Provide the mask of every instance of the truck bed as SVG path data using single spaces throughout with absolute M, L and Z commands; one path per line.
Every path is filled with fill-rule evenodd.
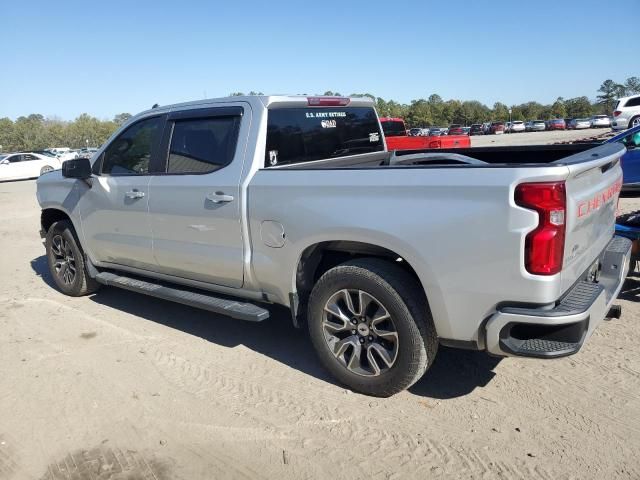
M 430 167 L 435 168 L 445 166 L 481 167 L 492 166 L 545 166 L 554 162 L 558 165 L 573 163 L 580 163 L 594 158 L 577 155 L 595 147 L 603 148 L 601 144 L 595 143 L 580 144 L 544 145 L 497 147 L 479 147 L 463 148 L 410 150 L 390 152 L 381 152 L 345 157 L 331 158 L 312 162 L 279 166 L 277 169 L 310 169 L 345 168 L 414 167 Z M 591 155 L 604 156 L 611 152 L 606 149 L 600 153 L 595 152 Z M 462 157 L 470 157 L 476 163 L 466 163 Z

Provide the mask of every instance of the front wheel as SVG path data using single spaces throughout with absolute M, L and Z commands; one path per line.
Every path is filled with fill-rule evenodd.
M 322 363 L 339 381 L 356 391 L 370 395 L 385 397 L 393 395 L 413 385 L 425 372 L 431 364 L 437 352 L 438 340 L 424 293 L 414 278 L 396 265 L 380 259 L 366 258 L 347 262 L 329 270 L 319 279 L 310 296 L 308 310 L 308 326 L 311 340 Z
M 46 253 L 50 272 L 58 289 L 68 296 L 82 296 L 95 292 L 101 286 L 88 275 L 83 253 L 76 238 L 75 231 L 71 222 L 64 220 L 54 223 L 48 230 L 45 242 Z
M 41 175 L 45 174 L 54 170 L 52 167 L 47 165 L 47 166 L 42 167 L 42 168 L 40 171 L 40 175 Z

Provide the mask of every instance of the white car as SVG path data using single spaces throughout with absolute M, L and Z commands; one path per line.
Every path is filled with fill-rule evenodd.
M 604 127 L 607 128 L 611 126 L 611 122 L 610 118 L 606 115 L 594 115 L 591 119 L 591 128 L 600 128 Z
M 61 168 L 61 162 L 55 158 L 33 153 L 14 153 L 10 154 L 0 154 L 0 181 L 36 178 L 45 173 Z
M 625 97 L 618 100 L 614 109 L 612 126 L 613 130 L 621 130 L 634 127 L 640 125 L 640 95 L 635 95 L 633 96 Z
M 525 130 L 525 125 L 523 121 L 513 121 L 510 126 L 509 128 L 509 132 L 515 133 L 520 132 L 524 132 Z

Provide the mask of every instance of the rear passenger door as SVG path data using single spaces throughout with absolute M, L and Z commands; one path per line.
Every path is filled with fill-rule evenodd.
M 241 287 L 243 282 L 243 244 L 241 218 L 241 180 L 251 109 L 237 105 L 230 106 L 182 111 L 169 114 L 162 149 L 166 153 L 164 172 L 153 176 L 149 186 L 149 215 L 153 239 L 153 249 L 159 272 L 183 278 L 232 287 Z

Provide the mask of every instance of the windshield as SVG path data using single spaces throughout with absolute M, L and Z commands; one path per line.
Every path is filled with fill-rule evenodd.
M 284 108 L 268 110 L 267 135 L 265 158 L 265 166 L 272 166 L 312 161 L 328 158 L 374 152 L 384 150 L 384 144 L 375 110 L 370 107 L 346 107 L 324 108 L 303 107 L 299 108 Z M 402 122 L 384 122 L 402 125 L 402 135 L 406 135 Z

